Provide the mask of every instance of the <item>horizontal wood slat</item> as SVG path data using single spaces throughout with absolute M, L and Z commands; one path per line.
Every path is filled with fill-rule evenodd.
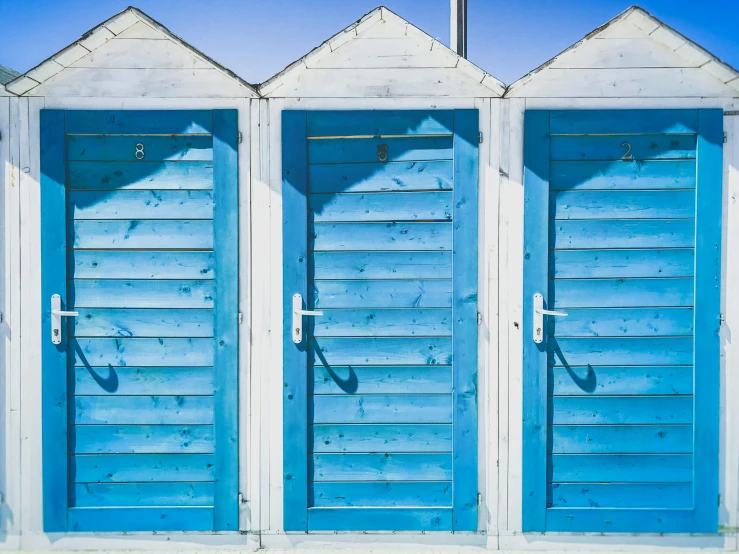
M 452 252 L 317 252 L 312 255 L 312 275 L 315 279 L 452 279 Z
M 214 512 L 213 508 L 195 507 L 119 507 L 113 508 L 106 507 L 102 508 L 69 508 L 69 530 L 73 532 L 99 532 L 170 531 L 174 530 L 183 531 L 208 531 L 212 533 Z
M 215 289 L 213 280 L 123 280 L 107 279 L 105 280 L 75 280 L 70 290 L 68 303 L 75 308 L 188 308 L 192 309 L 213 308 Z
M 549 366 L 626 365 L 689 365 L 693 363 L 693 337 L 657 338 L 602 338 L 560 338 L 548 340 L 548 362 Z
M 422 506 L 452 506 L 452 484 L 449 480 L 439 482 L 333 482 L 310 483 L 309 502 L 311 506 L 320 507 L 360 507 L 364 506 L 383 507 Z
M 168 338 L 164 339 L 146 338 L 76 338 L 70 340 L 67 354 L 69 366 L 99 367 L 112 366 L 159 366 L 182 367 L 195 366 L 200 367 L 213 365 L 213 340 L 205 338 Z
M 691 453 L 693 449 L 693 433 L 691 425 L 590 425 L 575 426 L 555 425 L 551 427 L 552 442 L 548 447 L 550 453 L 583 454 L 623 454 L 637 453 L 642 454 Z
M 438 280 L 333 280 L 313 281 L 314 297 L 314 308 L 320 308 L 452 308 L 452 288 L 453 284 L 451 279 L 440 279 Z
M 602 533 L 604 529 L 616 533 L 674 533 L 676 529 L 690 529 L 694 520 L 694 511 L 674 509 L 670 510 L 634 510 L 608 509 L 586 510 L 575 508 L 552 508 L 547 511 L 547 524 L 559 531 L 593 532 Z
M 567 318 L 548 318 L 548 331 L 550 336 L 565 337 L 642 337 L 677 336 L 693 335 L 694 312 L 693 308 L 580 308 L 569 309 Z
M 206 482 L 214 480 L 215 464 L 214 456 L 209 454 L 119 454 L 96 454 L 74 455 L 69 457 L 70 482 L 87 483 L 188 482 Z
M 557 220 L 568 219 L 666 219 L 693 218 L 695 211 L 695 192 L 691 190 L 661 190 L 657 191 L 561 191 L 550 194 L 550 208 L 553 218 Z
M 618 160 L 616 161 L 553 161 L 550 165 L 550 190 L 627 190 L 650 189 L 694 189 L 696 182 L 696 162 L 691 160 L 629 161 Z
M 368 453 L 377 452 L 381 453 L 394 452 L 452 452 L 452 424 L 441 425 L 427 424 L 419 424 L 424 418 L 418 419 L 416 423 L 403 425 L 391 424 L 365 424 L 360 418 L 352 420 L 352 424 L 314 424 L 309 430 L 314 452 L 323 453 L 363 452 Z M 430 406 L 432 412 L 436 408 Z M 319 405 L 321 409 L 326 405 Z
M 452 364 L 452 338 L 427 338 L 320 338 L 311 340 L 308 360 L 308 364 L 333 366 L 338 365 L 446 365 Z
M 613 135 L 611 136 L 552 136 L 550 140 L 551 160 L 620 160 L 627 156 L 632 156 L 626 159 L 644 160 L 665 159 L 694 159 L 696 155 L 696 149 L 697 139 L 695 135 Z M 625 143 L 629 143 L 630 148 L 621 145 Z
M 550 259 L 549 278 L 627 278 L 678 277 L 694 277 L 694 251 L 691 247 L 684 249 L 640 249 L 554 250 Z
M 698 133 L 698 112 L 694 110 L 654 110 L 649 112 L 648 117 L 640 117 L 638 113 L 630 110 L 616 109 L 614 110 L 559 110 L 550 112 L 549 124 L 551 135 L 566 134 L 602 134 L 606 131 L 610 134 L 653 134 L 657 133 L 674 134 L 683 134 Z
M 106 191 L 82 191 L 78 190 L 67 193 L 67 215 L 70 219 L 81 220 L 116 219 L 212 219 L 214 206 L 212 191 L 194 190 L 128 190 Z M 149 248 L 160 245 L 155 242 L 148 244 Z
M 446 481 L 452 479 L 452 454 L 395 454 L 313 454 L 309 470 L 309 479 L 313 481 L 409 481 Z
M 214 401 L 212 396 L 78 396 L 69 399 L 69 422 L 79 425 L 100 424 L 129 425 L 137 424 L 154 425 L 186 425 L 190 424 L 205 425 L 214 425 Z
M 306 111 L 307 136 L 384 135 L 415 135 L 452 134 L 454 127 L 454 115 L 452 111 L 444 110 L 428 111 L 424 110 L 354 111 Z
M 80 367 L 68 369 L 68 390 L 70 394 L 85 395 L 181 395 L 214 395 L 214 371 L 212 367 L 109 367 Z
M 175 454 L 179 453 L 210 454 L 214 453 L 214 437 L 212 425 L 193 425 L 189 426 L 171 425 L 73 425 L 68 428 L 69 454 Z
M 213 163 L 199 161 L 183 162 L 159 161 L 88 162 L 84 161 L 68 162 L 67 190 L 128 190 L 139 189 L 208 190 L 213 188 Z
M 554 397 L 549 399 L 550 423 L 556 425 L 647 424 L 691 424 L 693 420 L 693 396 L 650 396 L 628 397 L 577 397 Z
M 549 482 L 570 483 L 606 483 L 610 482 L 641 483 L 691 482 L 693 478 L 692 455 L 671 454 L 667 455 L 641 454 L 620 455 L 616 454 L 556 454 L 551 456 L 551 465 L 548 478 Z
M 110 135 L 76 136 L 72 135 L 67 137 L 67 156 L 69 161 L 151 161 L 174 160 L 199 161 L 213 161 L 213 140 L 211 136 L 120 136 Z M 142 151 L 143 157 L 137 158 L 136 151 Z M 143 145 L 143 149 L 136 146 Z
M 146 308 L 134 309 L 110 308 L 78 308 L 80 316 L 69 319 L 67 329 L 70 336 L 83 337 L 175 337 L 188 338 L 213 336 L 213 311 L 208 309 L 180 309 Z
M 212 132 L 212 120 L 213 116 L 211 110 L 148 110 L 144 111 L 130 110 L 70 110 L 65 112 L 65 130 L 67 134 L 171 134 L 199 134 Z
M 67 247 L 93 249 L 147 249 L 155 245 L 160 249 L 213 249 L 213 222 L 209 220 L 149 220 L 133 219 L 131 220 L 80 220 L 68 222 L 70 240 Z
M 693 391 L 693 365 L 684 366 L 633 366 L 629 367 L 617 366 L 549 367 L 549 394 L 563 396 L 602 395 L 690 395 Z
M 309 224 L 309 247 L 314 251 L 338 251 L 365 250 L 370 246 L 375 250 L 451 251 L 452 247 L 452 237 L 453 229 L 451 221 L 443 223 L 408 222 L 393 222 L 383 223 L 321 223 Z
M 451 190 L 453 186 L 453 161 L 421 161 L 377 163 L 359 164 L 331 164 L 311 165 L 308 169 L 308 190 L 312 193 L 341 193 L 434 190 Z
M 452 221 L 453 192 L 448 191 L 438 192 L 392 192 L 349 194 L 312 194 L 308 196 L 308 211 L 309 223 L 349 222 L 353 223 L 365 221 L 387 222 L 410 221 Z
M 452 328 L 452 309 L 425 309 L 419 308 L 406 310 L 390 309 L 329 309 L 323 310 L 323 315 L 315 317 L 310 330 L 311 336 L 322 337 L 361 336 L 391 337 L 408 336 L 451 336 Z
M 77 484 L 70 488 L 70 507 L 162 506 L 213 506 L 214 500 L 214 490 L 213 483 L 191 482 L 193 483 L 119 483 L 111 484 L 89 483 Z
M 548 486 L 548 506 L 578 508 L 629 508 L 688 509 L 692 507 L 692 483 L 667 483 L 653 484 L 649 483 L 629 484 L 618 483 L 616 484 L 556 484 Z
M 346 424 L 357 423 L 405 423 L 409 424 L 432 423 L 452 423 L 453 400 L 451 395 L 397 395 L 385 396 L 379 395 L 359 396 L 355 395 L 349 396 L 328 395 L 330 396 L 313 396 L 312 401 L 312 421 L 317 424 L 324 423 Z
M 415 137 L 383 138 L 327 139 L 308 140 L 308 164 L 329 163 L 365 163 L 383 161 L 391 162 L 406 161 L 453 160 L 453 140 L 452 136 L 428 137 Z M 386 146 L 386 159 L 380 159 L 378 154 L 382 145 Z
M 552 281 L 551 288 L 554 304 L 558 308 L 590 308 L 655 307 L 692 306 L 694 301 L 694 280 L 690 278 L 674 278 L 666 279 L 659 278 L 655 279 L 597 279 L 593 280 L 571 279 Z
M 310 368 L 312 378 L 310 382 L 313 394 L 333 394 L 342 395 L 347 393 L 358 394 L 397 394 L 409 393 L 422 394 L 426 393 L 443 394 L 452 394 L 452 366 L 339 366 L 333 365 L 329 367 L 319 366 Z
M 85 279 L 208 279 L 214 278 L 215 258 L 214 252 L 184 251 L 171 252 L 151 250 L 146 251 L 70 250 L 68 256 L 68 278 Z
M 338 508 L 340 507 L 308 508 L 308 526 L 310 530 L 345 531 L 360 529 L 367 531 L 410 531 L 422 529 L 426 531 L 452 531 L 452 508 Z
M 595 247 L 600 249 L 609 248 L 693 248 L 695 240 L 695 221 L 691 219 L 677 220 L 558 220 L 550 226 L 549 248 L 558 249 L 591 249 Z

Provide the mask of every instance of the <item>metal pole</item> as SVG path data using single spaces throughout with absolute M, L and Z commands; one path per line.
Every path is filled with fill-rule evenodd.
M 450 0 L 450 48 L 459 55 L 465 58 L 467 57 L 467 0 Z

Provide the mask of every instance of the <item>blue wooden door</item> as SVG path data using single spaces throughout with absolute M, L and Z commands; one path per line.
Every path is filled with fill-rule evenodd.
M 44 526 L 46 531 L 131 531 L 238 530 L 237 389 L 237 128 L 235 111 L 129 111 L 107 112 L 41 110 L 41 134 L 43 434 Z M 51 295 L 60 295 L 61 310 L 77 312 L 77 316 L 63 317 L 61 330 L 54 335 Z
M 476 110 L 436 111 L 283 112 L 284 374 L 284 522 L 286 530 L 477 530 L 477 250 L 478 114 Z M 294 319 L 293 295 L 301 294 L 303 309 L 322 313 Z M 296 339 L 294 321 L 303 326 L 302 338 Z
M 717 533 L 718 478 L 720 277 L 722 196 L 722 110 L 634 111 L 529 111 L 525 119 L 524 317 L 523 522 L 525 531 Z M 534 315 L 536 294 L 542 294 L 541 308 L 568 315 Z

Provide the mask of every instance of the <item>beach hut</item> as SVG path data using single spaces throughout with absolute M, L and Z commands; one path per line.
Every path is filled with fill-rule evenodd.
M 253 227 L 269 229 L 269 240 L 253 245 L 253 261 L 265 271 L 253 274 L 254 368 L 252 410 L 273 423 L 260 440 L 271 469 L 260 526 L 265 533 L 302 532 L 290 540 L 317 540 L 310 533 L 354 532 L 353 538 L 374 531 L 459 532 L 433 536 L 432 542 L 486 541 L 477 531 L 486 528 L 491 494 L 489 441 L 495 432 L 490 422 L 490 367 L 498 351 L 493 343 L 496 290 L 490 288 L 496 225 L 487 215 L 497 213 L 496 194 L 500 98 L 505 90 L 500 82 L 385 7 L 375 9 L 261 85 L 258 90 L 265 99 L 261 111 L 260 168 L 253 173 Z
M 238 146 L 244 136 L 248 145 L 250 104 L 259 96 L 252 87 L 135 8 L 128 8 L 88 32 L 80 39 L 6 85 L 12 121 L 9 139 L 11 170 L 6 226 L 11 258 L 9 269 L 12 344 L 4 378 L 15 387 L 11 395 L 16 406 L 4 450 L 8 453 L 6 510 L 26 547 L 43 546 L 58 537 L 73 547 L 85 544 L 79 533 L 110 532 L 113 539 L 125 532 L 231 531 L 240 538 L 239 453 L 239 321 L 243 319 L 238 283 L 240 233 L 247 232 L 246 211 L 240 209 L 248 195 L 249 153 Z
M 736 278 L 736 211 L 733 199 L 736 182 L 736 98 L 739 91 L 739 73 L 646 11 L 634 6 L 509 87 L 505 96 L 509 109 L 509 134 L 500 138 L 511 147 L 501 160 L 500 249 L 507 254 L 500 270 L 501 358 L 501 400 L 508 398 L 507 423 L 501 422 L 501 504 L 507 515 L 500 530 L 500 548 L 530 546 L 557 548 L 570 544 L 629 543 L 632 538 L 565 535 L 561 533 L 640 533 L 637 544 L 733 548 L 737 516 L 737 411 L 730 399 L 736 396 L 735 354 L 731 348 L 731 324 L 739 315 L 730 283 Z M 670 534 L 695 534 L 684 538 L 665 538 Z

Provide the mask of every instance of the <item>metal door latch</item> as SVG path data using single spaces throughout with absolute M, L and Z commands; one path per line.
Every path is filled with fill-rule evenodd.
M 59 294 L 54 294 L 51 298 L 51 326 L 52 336 L 51 336 L 53 344 L 61 344 L 61 317 L 75 317 L 80 315 L 77 311 L 65 311 L 61 310 L 61 298 Z
M 535 343 L 538 344 L 543 341 L 543 331 L 544 315 L 564 317 L 568 315 L 567 313 L 548 310 L 545 310 L 543 306 L 543 296 L 539 293 L 534 293 L 533 333 L 533 338 Z
M 303 302 L 302 295 L 298 293 L 293 295 L 293 306 L 292 327 L 293 331 L 292 335 L 294 344 L 299 344 L 302 342 L 303 332 L 303 316 L 314 317 L 323 315 L 323 311 L 312 311 L 303 309 Z

